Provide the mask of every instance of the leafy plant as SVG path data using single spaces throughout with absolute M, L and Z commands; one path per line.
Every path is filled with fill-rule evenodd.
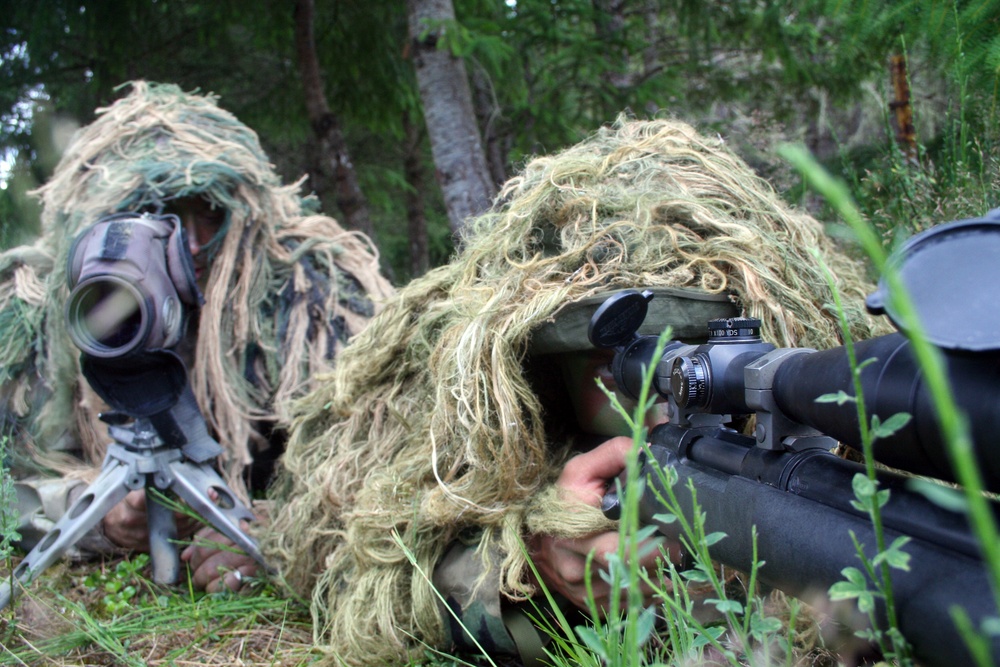
M 0 434 L 0 557 L 10 575 L 9 583 L 12 588 L 15 584 L 13 576 L 14 568 L 12 561 L 14 549 L 13 545 L 22 538 L 17 530 L 19 519 L 17 512 L 17 498 L 12 479 L 7 463 L 7 455 L 6 450 L 8 443 L 8 436 Z
M 976 461 L 968 423 L 951 393 L 941 354 L 928 340 L 915 308 L 895 268 L 889 262 L 881 241 L 853 203 L 845 184 L 830 177 L 802 147 L 789 146 L 782 151 L 783 155 L 796 166 L 809 182 L 834 208 L 850 227 L 889 287 L 889 298 L 893 311 L 897 313 L 902 329 L 908 332 L 913 352 L 929 389 L 944 438 L 950 462 L 960 486 L 970 523 L 979 543 L 995 600 L 1000 601 L 1000 535 Z M 988 621 L 984 628 L 974 628 L 961 610 L 951 610 L 955 622 L 965 635 L 972 650 L 982 660 L 983 635 L 989 636 L 997 631 L 996 619 Z M 868 506 L 875 506 L 882 501 L 869 488 L 861 493 L 868 498 Z M 881 564 L 886 568 L 891 560 L 899 562 L 899 556 L 881 548 L 880 553 L 887 553 Z
M 635 667 L 652 664 L 699 664 L 708 659 L 721 660 L 730 665 L 792 663 L 800 605 L 790 602 L 785 619 L 776 616 L 756 590 L 757 570 L 761 564 L 754 553 L 753 564 L 746 579 L 738 580 L 713 563 L 708 548 L 727 537 L 722 532 L 707 533 L 704 513 L 698 506 L 696 489 L 690 486 L 694 510 L 691 521 L 685 517 L 674 491 L 678 479 L 674 469 L 655 467 L 655 479 L 646 479 L 639 475 L 639 453 L 646 445 L 645 415 L 656 399 L 650 395 L 654 367 L 647 370 L 635 414 L 629 414 L 610 391 L 604 393 L 629 424 L 635 445 L 627 457 L 624 487 L 616 486 L 621 502 L 619 552 L 608 555 L 608 568 L 599 575 L 623 595 L 611 597 L 607 614 L 600 613 L 593 599 L 589 567 L 585 569 L 585 582 L 589 595 L 591 624 L 571 627 L 543 585 L 543 591 L 558 620 L 553 624 L 540 612 L 535 620 L 552 639 L 555 664 L 611 665 Z M 662 506 L 670 510 L 655 517 L 664 524 L 677 524 L 680 542 L 693 561 L 693 567 L 679 572 L 655 526 L 639 526 L 639 499 L 643 493 L 654 493 Z M 640 568 L 641 559 L 659 549 L 662 567 L 653 573 Z M 660 336 L 652 358 L 659 358 L 670 335 L 669 329 Z M 648 591 L 657 604 L 646 605 L 643 589 Z M 705 606 L 715 609 L 710 621 L 705 621 Z M 655 459 L 650 455 L 647 460 L 655 465 Z
M 910 414 L 896 413 L 883 422 L 878 415 L 872 415 L 869 426 L 860 372 L 875 359 L 858 364 L 854 344 L 834 276 L 824 264 L 818 253 L 813 254 L 822 266 L 832 293 L 851 370 L 854 395 L 849 396 L 842 392 L 820 396 L 816 402 L 853 403 L 856 407 L 866 470 L 864 474 L 859 473 L 851 480 L 854 499 L 850 502 L 854 508 L 868 515 L 873 526 L 877 544 L 875 556 L 869 559 L 853 531 L 851 537 L 864 571 L 849 566 L 842 571 L 846 580 L 833 585 L 829 591 L 831 600 L 854 599 L 860 612 L 869 616 L 871 628 L 857 632 L 858 636 L 878 644 L 884 657 L 897 660 L 899 664 L 907 665 L 911 663 L 909 644 L 898 628 L 890 568 L 909 570 L 909 556 L 901 549 L 911 539 L 903 535 L 886 546 L 881 510 L 889 500 L 889 489 L 879 489 L 875 471 L 873 444 L 876 439 L 889 437 L 907 424 L 911 418 Z M 884 601 L 888 623 L 887 629 L 880 628 L 876 616 L 876 597 Z M 874 590 L 870 590 L 869 581 L 874 585 Z
M 131 608 L 131 603 L 136 594 L 143 578 L 142 572 L 149 563 L 150 557 L 146 554 L 137 554 L 120 561 L 109 571 L 102 569 L 94 571 L 84 579 L 84 584 L 91 589 L 102 590 L 105 594 L 101 601 L 102 609 L 112 617 L 117 616 Z

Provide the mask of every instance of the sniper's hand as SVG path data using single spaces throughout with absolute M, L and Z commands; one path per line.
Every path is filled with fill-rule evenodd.
M 245 578 L 256 575 L 259 567 L 256 561 L 248 555 L 236 548 L 230 539 L 210 527 L 205 527 L 195 535 L 193 543 L 183 550 L 180 557 L 190 567 L 193 587 L 212 593 L 226 589 L 238 591 L 242 588 Z M 241 529 L 246 530 L 246 522 L 241 522 Z
M 117 546 L 131 550 L 148 551 L 149 532 L 146 508 L 148 500 L 144 489 L 130 491 L 123 500 L 110 510 L 102 520 L 102 528 L 104 536 Z M 198 520 L 181 513 L 174 513 L 179 538 L 187 538 L 198 528 Z
M 610 609 L 611 586 L 597 572 L 608 567 L 607 553 L 617 553 L 619 538 L 618 531 L 609 531 L 580 538 L 561 538 L 550 535 L 534 535 L 529 542 L 532 559 L 547 588 L 561 594 L 582 610 L 588 610 L 585 578 L 588 554 L 593 551 L 594 556 L 591 562 L 591 585 L 597 608 Z M 625 437 L 616 437 L 587 452 L 570 458 L 556 483 L 565 497 L 595 507 L 600 507 L 602 498 L 611 483 L 625 469 L 627 453 L 632 446 L 632 439 Z M 641 559 L 641 566 L 651 568 L 659 557 L 658 549 Z M 679 548 L 675 545 L 671 550 L 671 555 L 679 560 Z M 651 591 L 644 585 L 643 591 L 651 603 Z

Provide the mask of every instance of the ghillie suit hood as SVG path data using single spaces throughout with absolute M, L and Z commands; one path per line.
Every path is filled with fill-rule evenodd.
M 501 573 L 500 593 L 517 600 L 531 593 L 521 539 L 551 523 L 551 487 L 568 452 L 527 370 L 533 332 L 559 317 L 561 307 L 611 289 L 665 286 L 728 294 L 747 315 L 762 319 L 764 338 L 778 345 L 824 348 L 841 344 L 831 291 L 810 249 L 817 249 L 835 276 L 856 338 L 870 337 L 878 326 L 861 309 L 869 287 L 861 266 L 834 248 L 817 221 L 793 210 L 718 139 L 700 136 L 689 126 L 671 121 L 621 121 L 555 156 L 534 159 L 504 187 L 493 209 L 471 222 L 463 251 L 450 263 L 405 286 L 342 356 L 328 384 L 301 401 L 277 491 L 280 509 L 265 546 L 294 590 L 312 597 L 317 641 L 350 663 L 381 664 L 420 650 L 413 637 L 438 643 L 443 631 L 434 593 L 392 537 L 396 534 L 428 577 L 452 540 L 479 533 L 482 558 Z
M 366 324 L 376 303 L 392 291 L 378 272 L 376 253 L 365 236 L 342 229 L 334 219 L 310 212 L 297 184 L 283 186 L 252 130 L 217 105 L 215 96 L 183 93 L 177 86 L 152 84 L 132 82 L 130 94 L 98 112 L 98 119 L 78 132 L 49 182 L 37 191 L 43 204 L 42 235 L 36 245 L 13 249 L 0 256 L 0 376 L 6 421 L 17 421 L 24 442 L 45 450 L 81 447 L 93 464 L 102 458 L 108 430 L 95 419 L 99 401 L 79 372 L 79 352 L 68 339 L 63 309 L 68 297 L 66 262 L 73 237 L 104 215 L 125 211 L 157 211 L 178 199 L 198 197 L 227 212 L 224 224 L 216 238 L 190 376 L 192 388 L 209 425 L 226 449 L 224 457 L 231 483 L 251 457 L 251 441 L 264 441 L 264 432 L 282 416 L 281 406 L 307 389 L 317 374 L 329 370 L 345 342 Z

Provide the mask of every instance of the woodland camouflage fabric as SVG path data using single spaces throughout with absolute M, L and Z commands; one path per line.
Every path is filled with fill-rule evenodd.
M 51 452 L 81 450 L 88 467 L 73 473 L 85 475 L 102 459 L 108 430 L 95 418 L 102 405 L 80 374 L 77 351 L 67 337 L 63 309 L 68 296 L 66 260 L 73 237 L 104 215 L 126 211 L 158 212 L 176 199 L 199 197 L 226 212 L 225 224 L 213 242 L 210 273 L 194 345 L 190 381 L 203 414 L 225 450 L 221 463 L 231 485 L 239 489 L 239 476 L 257 446 L 266 446 L 268 430 L 283 416 L 281 405 L 310 388 L 317 375 L 329 370 L 347 340 L 361 330 L 391 288 L 379 273 L 376 253 L 366 236 L 345 230 L 332 218 L 314 213 L 314 201 L 299 194 L 301 183 L 283 185 L 252 130 L 217 105 L 215 96 L 186 93 L 174 85 L 132 82 L 125 97 L 98 112 L 96 121 L 78 131 L 48 183 L 36 192 L 43 205 L 41 237 L 34 245 L 12 249 L 0 255 L 0 427 L 13 437 L 13 451 L 64 471 L 80 464 L 53 459 Z
M 311 599 L 317 644 L 326 647 L 329 663 L 384 664 L 418 655 L 422 642 L 445 647 L 448 634 L 429 580 L 452 544 L 470 539 L 482 572 L 476 582 L 509 603 L 534 595 L 521 540 L 539 532 L 575 538 L 609 528 L 597 509 L 569 511 L 552 486 L 572 445 L 553 370 L 543 357 L 529 357 L 533 331 L 558 319 L 562 307 L 613 289 L 671 286 L 727 295 L 746 315 L 762 319 L 764 338 L 780 346 L 831 347 L 842 342 L 831 291 L 814 250 L 833 273 L 856 340 L 883 332 L 862 308 L 869 286 L 862 266 L 837 249 L 816 220 L 789 207 L 717 138 L 705 137 L 681 122 L 622 120 L 561 153 L 532 160 L 502 190 L 492 210 L 469 222 L 463 249 L 452 262 L 405 286 L 339 358 L 336 370 L 319 389 L 299 402 L 280 481 L 275 487 L 277 529 L 264 536 L 264 547 L 294 591 Z

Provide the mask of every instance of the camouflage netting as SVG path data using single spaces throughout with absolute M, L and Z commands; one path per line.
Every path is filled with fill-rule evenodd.
M 327 370 L 348 337 L 358 332 L 373 313 L 373 304 L 392 290 L 378 272 L 376 253 L 365 236 L 342 229 L 334 219 L 310 212 L 311 201 L 300 197 L 300 183 L 283 186 L 253 131 L 217 105 L 214 95 L 185 94 L 177 86 L 132 82 L 130 94 L 99 112 L 97 120 L 78 132 L 49 182 L 37 191 L 43 203 L 43 235 L 36 245 L 12 249 L 0 256 L 0 408 L 6 428 L 17 429 L 17 443 L 44 451 L 82 447 L 92 464 L 101 460 L 108 429 L 95 420 L 99 401 L 79 372 L 78 353 L 66 334 L 63 308 L 68 296 L 66 258 L 74 235 L 104 215 L 124 211 L 158 211 L 177 199 L 199 197 L 228 213 L 215 245 L 191 372 L 192 386 L 205 417 L 226 449 L 225 465 L 231 483 L 250 459 L 253 441 L 263 442 L 263 432 L 282 415 L 278 406 L 307 389 L 317 374 Z
M 868 288 L 862 267 L 837 250 L 814 219 L 792 210 L 718 139 L 700 136 L 689 126 L 671 121 L 637 122 L 623 120 L 558 155 L 533 160 L 504 187 L 493 210 L 471 221 L 464 249 L 453 262 L 406 286 L 343 354 L 327 385 L 300 402 L 279 490 L 278 531 L 266 537 L 266 547 L 293 588 L 312 599 L 318 642 L 349 663 L 380 664 L 420 649 L 413 638 L 440 643 L 443 630 L 433 592 L 392 539 L 396 532 L 428 575 L 450 542 L 461 534 L 481 530 L 481 554 L 502 572 L 501 593 L 517 600 L 531 593 L 519 542 L 547 511 L 543 490 L 554 482 L 568 447 L 546 425 L 544 407 L 524 369 L 532 331 L 556 316 L 560 306 L 605 290 L 628 287 L 677 286 L 730 294 L 747 314 L 762 319 L 764 337 L 777 344 L 826 348 L 840 343 L 830 289 L 810 250 L 818 249 L 837 279 L 856 338 L 873 336 L 878 326 L 862 310 Z

